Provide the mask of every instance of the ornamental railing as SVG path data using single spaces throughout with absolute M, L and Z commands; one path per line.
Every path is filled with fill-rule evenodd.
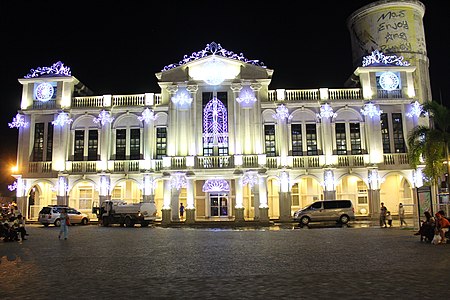
M 75 97 L 72 100 L 72 107 L 75 108 L 98 107 L 117 106 L 146 106 L 146 94 L 134 94 L 132 95 L 111 95 L 111 103 L 106 103 L 104 96 Z M 152 98 L 153 105 L 157 105 L 161 104 L 161 94 L 153 94 L 153 100 Z M 39 100 L 34 102 L 40 102 Z
M 293 90 L 268 90 L 268 101 L 302 101 L 319 100 L 323 101 L 328 100 L 363 100 L 362 91 L 360 88 L 333 89 L 324 88 L 322 89 L 315 89 Z

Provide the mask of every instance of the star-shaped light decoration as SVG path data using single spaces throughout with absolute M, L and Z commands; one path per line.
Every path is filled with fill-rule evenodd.
M 334 118 L 338 115 L 335 113 L 334 113 L 332 108 L 328 103 L 321 105 L 320 109 L 320 113 L 317 114 L 317 117 L 320 118 Z
M 150 108 L 145 108 L 141 116 L 138 116 L 138 119 L 141 121 L 145 121 L 146 125 L 147 124 L 152 120 L 156 120 L 157 118 L 158 117 L 154 114 L 153 110 L 148 109 Z
M 229 191 L 230 189 L 228 182 L 229 181 L 227 181 L 223 179 L 210 179 L 206 180 L 202 188 L 202 191 L 205 192 L 216 192 Z
M 97 124 L 100 123 L 103 125 L 107 122 L 112 123 L 113 119 L 114 121 L 114 117 L 112 117 L 110 113 L 104 110 L 103 110 L 99 113 L 98 118 L 93 118 L 93 122 Z
M 282 104 L 278 106 L 276 110 L 276 114 L 271 115 L 274 116 L 272 117 L 278 120 L 291 119 L 292 117 L 293 116 L 289 116 L 289 112 L 286 106 Z
M 171 99 L 173 103 L 179 105 L 179 106 L 183 106 L 185 104 L 191 104 L 193 100 L 193 98 L 185 91 L 181 91 L 171 98 Z
M 257 100 L 255 96 L 254 90 L 253 92 L 249 86 L 245 87 L 239 92 L 239 97 L 236 98 L 236 101 L 242 105 L 249 106 L 253 105 Z
M 25 121 L 25 117 L 22 115 L 19 114 L 19 113 L 15 116 L 17 117 L 14 117 L 12 122 L 8 124 L 10 128 L 18 128 L 22 127 L 26 128 L 27 127 L 29 123 Z
M 370 102 L 366 104 L 365 104 L 363 108 L 363 109 L 360 110 L 361 112 L 364 116 L 368 116 L 372 119 L 375 115 L 380 116 L 383 112 L 383 111 L 377 108 L 376 105 Z
M 70 118 L 69 117 L 68 113 L 64 112 L 60 112 L 58 115 L 56 120 L 52 121 L 52 124 L 56 126 L 60 126 L 62 127 L 66 124 L 70 124 L 74 120 Z
M 411 104 L 411 110 L 405 114 L 409 117 L 411 118 L 414 117 L 418 117 L 422 115 L 428 116 L 428 112 L 424 111 L 423 108 L 423 107 L 419 102 L 415 101 L 412 103 Z
M 175 188 L 175 189 L 179 190 L 182 188 L 187 186 L 187 181 L 186 177 L 184 173 L 174 173 L 173 175 L 172 173 L 170 184 L 171 188 Z
M 250 188 L 253 188 L 258 182 L 258 178 L 256 174 L 256 172 L 247 172 L 243 175 L 242 180 L 242 184 L 244 185 L 249 184 Z

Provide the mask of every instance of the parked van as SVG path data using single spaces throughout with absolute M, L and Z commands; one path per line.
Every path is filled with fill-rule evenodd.
M 299 210 L 294 213 L 294 221 L 298 221 L 300 226 L 307 225 L 311 222 L 335 221 L 342 224 L 346 224 L 350 221 L 355 219 L 354 208 L 350 200 L 325 200 L 321 201 L 317 201 Z

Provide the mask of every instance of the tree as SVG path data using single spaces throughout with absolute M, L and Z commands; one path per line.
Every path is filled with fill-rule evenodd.
M 431 179 L 434 185 L 438 186 L 438 179 L 445 171 L 449 174 L 450 166 L 447 162 L 447 171 L 445 168 L 443 162 L 448 160 L 449 155 L 450 129 L 450 110 L 446 107 L 436 102 L 431 101 L 423 104 L 423 111 L 429 114 L 431 120 L 430 127 L 422 126 L 415 127 L 410 133 L 408 139 L 408 151 L 410 164 L 415 170 L 419 164 L 425 164 L 423 172 L 427 177 Z

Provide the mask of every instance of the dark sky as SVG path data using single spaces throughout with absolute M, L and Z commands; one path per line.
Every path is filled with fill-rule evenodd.
M 7 184 L 11 184 L 15 180 L 10 176 L 10 166 L 16 164 L 17 130 L 8 127 L 20 106 L 21 86 L 17 79 L 22 78 L 33 68 L 50 66 L 59 60 L 70 67 L 73 75 L 91 89 L 95 95 L 112 94 L 131 94 L 149 92 L 160 92 L 155 75 L 166 65 L 180 61 L 184 55 L 203 50 L 210 41 L 220 43 L 223 48 L 238 53 L 243 53 L 246 58 L 260 60 L 274 72 L 270 89 L 282 88 L 291 89 L 318 88 L 322 87 L 341 88 L 354 69 L 352 63 L 350 34 L 345 22 L 353 12 L 372 1 L 365 0 L 325 1 L 151 1 L 26 1 L 16 0 L 0 2 L 1 60 L 1 85 L 3 92 L 0 119 L 0 134 L 2 141 L 0 148 L 1 173 L 0 190 L 2 194 Z M 430 68 L 433 99 L 450 99 L 450 87 L 445 70 L 450 70 L 448 49 L 450 27 L 446 1 L 424 0 L 426 8 L 424 19 L 425 32 Z

